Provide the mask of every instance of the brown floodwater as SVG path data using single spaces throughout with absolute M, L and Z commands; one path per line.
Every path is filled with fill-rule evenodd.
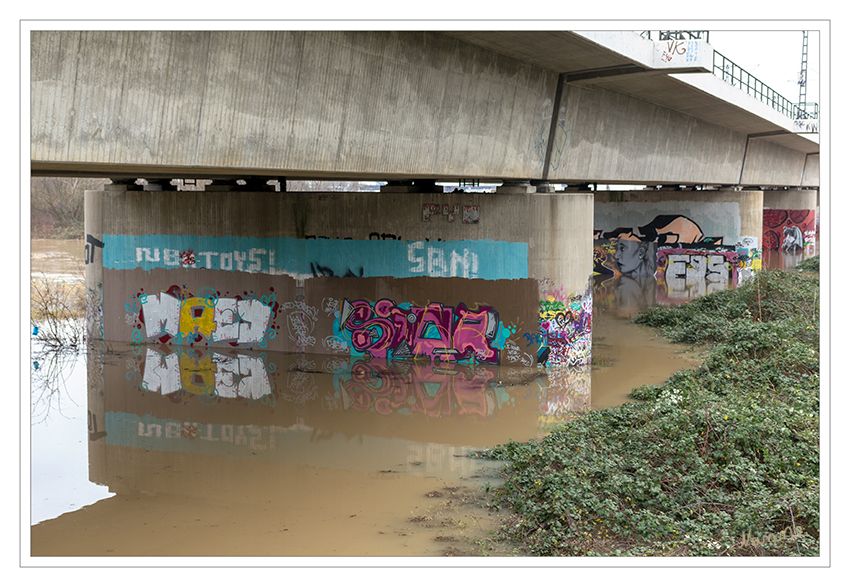
M 31 252 L 30 259 L 32 276 L 48 275 L 53 279 L 84 280 L 84 258 L 85 244 L 84 240 L 67 240 L 40 239 L 31 241 Z
M 697 362 L 685 349 L 628 320 L 636 311 L 650 304 L 611 283 L 598 284 L 594 298 L 592 368 L 551 370 L 496 366 L 442 367 L 428 363 L 369 361 L 319 355 L 237 352 L 107 344 L 77 356 L 59 357 L 33 349 L 31 424 L 29 443 L 30 546 L 34 564 L 44 564 L 48 557 L 285 557 L 283 565 L 305 556 L 307 565 L 322 564 L 320 557 L 374 557 L 495 556 L 518 554 L 490 539 L 502 518 L 479 503 L 482 487 L 498 484 L 498 463 L 469 458 L 476 450 L 505 442 L 542 437 L 552 425 L 583 409 L 602 409 L 622 404 L 635 386 L 661 383 L 675 371 L 693 367 Z M 82 273 L 82 241 L 32 241 L 32 271 L 64 279 Z M 658 298 L 674 304 L 687 300 L 681 292 L 664 292 L 656 285 Z

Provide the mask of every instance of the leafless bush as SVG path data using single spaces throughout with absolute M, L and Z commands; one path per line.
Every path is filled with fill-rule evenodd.
M 45 349 L 82 350 L 85 344 L 85 318 L 86 304 L 84 283 L 63 281 L 48 278 L 43 276 L 31 279 L 31 323 L 33 330 L 33 335 Z
M 86 190 L 101 189 L 107 180 L 103 179 L 62 177 L 32 177 L 30 186 L 31 226 L 33 236 L 39 238 L 78 239 L 84 237 L 84 194 Z
M 63 404 L 70 400 L 67 388 L 67 382 L 79 362 L 77 351 L 70 352 L 66 349 L 45 347 L 36 340 L 31 359 L 32 364 L 31 379 L 31 418 L 33 424 L 41 422 L 49 418 L 52 412 L 62 414 Z

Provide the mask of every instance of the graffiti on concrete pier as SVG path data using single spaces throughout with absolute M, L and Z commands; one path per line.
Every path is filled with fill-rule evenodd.
M 503 326 L 496 309 L 487 306 L 471 309 L 462 303 L 452 308 L 435 302 L 423 307 L 384 299 L 374 302 L 345 299 L 334 323 L 334 332 L 337 339 L 345 343 L 353 356 L 398 359 L 426 358 L 430 360 L 498 364 L 507 339 L 516 329 Z

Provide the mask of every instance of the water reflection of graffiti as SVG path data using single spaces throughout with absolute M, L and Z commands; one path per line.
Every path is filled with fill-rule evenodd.
M 629 318 L 643 309 L 656 305 L 656 280 L 655 276 L 639 278 L 631 278 L 627 276 L 621 276 L 615 279 L 601 275 L 594 276 L 593 295 L 594 307 L 614 314 L 620 317 Z
M 224 400 L 265 404 L 271 408 L 285 404 L 305 405 L 320 400 L 323 409 L 408 415 L 422 414 L 432 418 L 473 415 L 482 418 L 490 418 L 503 406 L 515 401 L 501 384 L 497 366 L 479 364 L 437 363 L 342 357 L 327 358 L 320 366 L 307 358 L 299 358 L 287 368 L 280 368 L 263 353 L 218 352 L 204 348 L 179 348 L 175 351 L 164 347 L 144 349 L 143 362 L 129 361 L 125 378 L 144 392 L 166 397 L 175 403 L 213 406 Z M 322 389 L 315 376 L 318 372 L 332 375 L 333 388 Z
M 190 422 L 165 421 L 161 423 L 153 422 L 146 423 L 140 420 L 138 424 L 138 437 L 158 437 L 163 436 L 167 439 L 182 439 L 231 443 L 237 445 L 249 445 L 252 450 L 264 450 L 268 448 L 274 448 L 274 442 L 263 442 L 264 437 L 272 438 L 267 427 L 223 425 L 219 424 L 205 424 Z
M 289 367 L 286 378 L 286 384 L 281 391 L 281 399 L 294 403 L 303 404 L 316 398 L 318 394 L 317 387 L 313 374 L 316 370 L 315 362 L 301 358 Z
M 230 457 L 248 458 L 256 455 L 260 451 L 273 451 L 275 447 L 275 437 L 279 430 L 277 426 L 263 426 L 208 423 L 157 418 L 149 414 L 143 416 L 117 412 L 107 412 L 105 416 L 106 444 L 144 447 L 149 450 L 219 454 L 225 450 Z
M 383 299 L 373 303 L 366 301 L 345 299 L 333 326 L 335 336 L 349 347 L 352 356 L 399 359 L 426 358 L 430 360 L 498 364 L 508 336 L 515 332 L 514 328 L 506 328 L 500 321 L 495 308 L 484 306 L 472 311 L 462 303 L 453 308 L 435 302 L 423 307 Z
M 192 348 L 187 352 L 162 352 L 148 347 L 145 358 L 144 375 L 139 385 L 142 390 L 167 395 L 183 392 L 181 396 L 193 396 L 214 400 L 221 398 L 258 400 L 271 395 L 273 387 L 269 375 L 269 370 L 274 370 L 274 365 L 267 363 L 264 355 L 252 355 L 211 352 Z M 136 373 L 129 371 L 127 379 L 136 379 Z
M 139 320 L 138 328 L 133 334 L 133 342 L 151 341 L 156 340 L 163 343 L 173 342 L 177 344 L 210 343 L 228 343 L 233 346 L 265 346 L 268 338 L 274 338 L 275 332 L 271 327 L 277 305 L 273 294 L 259 298 L 246 296 L 221 297 L 213 290 L 205 288 L 196 295 L 178 286 L 173 286 L 167 290 L 154 295 L 140 294 L 124 307 L 129 315 Z
M 814 246 L 817 235 L 814 210 L 798 210 L 764 209 L 763 214 L 763 246 L 765 250 L 799 251 L 809 246 Z
M 333 385 L 339 401 L 335 403 L 346 410 L 378 413 L 384 415 L 396 414 L 409 415 L 420 413 L 432 418 L 473 415 L 482 418 L 491 417 L 501 405 L 515 401 L 503 389 L 494 384 L 495 371 L 482 365 L 440 365 L 415 363 L 406 361 L 394 362 L 379 359 L 365 360 L 360 359 L 339 368 L 334 377 Z
M 568 419 L 577 413 L 590 408 L 591 388 L 591 372 L 589 364 L 577 366 L 561 365 L 547 370 L 546 377 L 538 379 L 540 387 L 539 394 L 539 426 L 544 427 L 549 426 Z
M 592 290 L 590 286 L 584 294 L 566 297 L 549 294 L 540 303 L 540 333 L 535 342 L 540 342 L 538 358 L 538 362 L 548 366 L 589 364 L 591 353 Z M 529 340 L 529 344 L 535 341 Z

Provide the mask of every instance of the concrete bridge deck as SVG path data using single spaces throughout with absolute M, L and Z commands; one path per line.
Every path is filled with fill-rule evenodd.
M 195 178 L 215 177 L 326 178 L 373 180 L 412 179 L 506 181 L 548 181 L 562 183 L 678 184 L 817 187 L 820 150 L 816 134 L 797 133 L 791 120 L 710 73 L 713 50 L 703 41 L 650 41 L 633 32 L 518 31 L 372 32 L 368 31 L 33 31 L 31 69 L 32 173 L 36 175 Z

